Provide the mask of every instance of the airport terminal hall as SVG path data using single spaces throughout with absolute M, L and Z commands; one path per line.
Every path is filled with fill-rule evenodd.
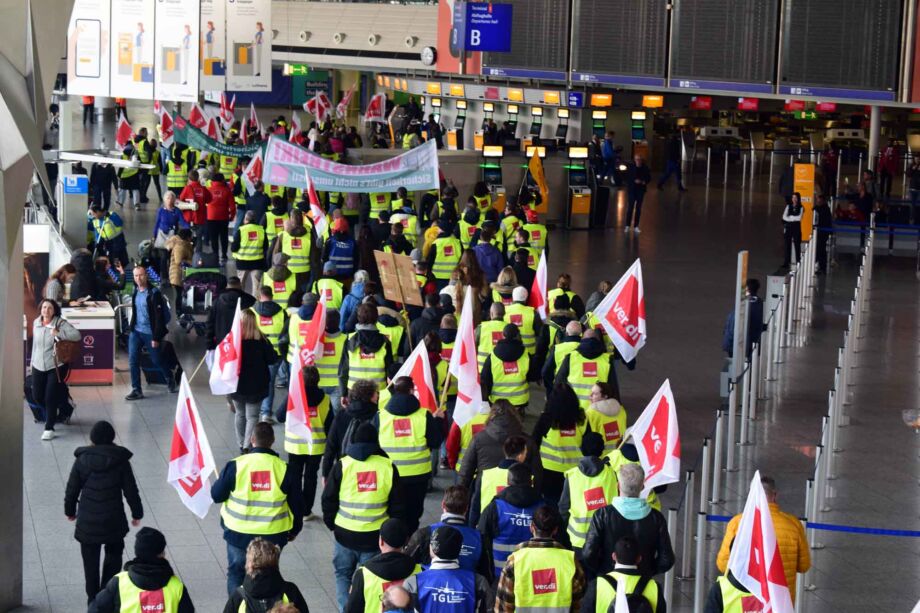
M 920 613 L 920 0 L 0 0 L 0 466 L 9 479 L 0 517 L 0 613 Z

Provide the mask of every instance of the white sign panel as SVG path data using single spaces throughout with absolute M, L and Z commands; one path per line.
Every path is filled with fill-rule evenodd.
M 158 0 L 156 4 L 156 25 L 155 48 L 154 97 L 159 100 L 194 102 L 198 99 L 199 57 L 199 16 L 200 4 L 199 0 Z
M 67 90 L 71 95 L 109 96 L 109 48 L 110 26 L 110 0 L 75 0 L 68 32 L 67 67 Z
M 227 56 L 227 90 L 236 91 L 270 91 L 272 86 L 271 79 L 271 53 L 272 45 L 271 0 L 234 0 L 226 5 L 227 38 L 226 42 Z
M 112 29 L 110 49 L 111 59 L 111 96 L 141 99 L 152 99 L 154 87 L 154 44 L 155 0 L 111 0 Z
M 200 46 L 201 68 L 200 89 L 205 92 L 212 91 L 221 91 L 225 89 L 226 83 L 226 0 L 200 0 Z

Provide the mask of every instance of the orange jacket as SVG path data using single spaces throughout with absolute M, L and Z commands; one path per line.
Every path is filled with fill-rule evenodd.
M 796 573 L 807 571 L 811 566 L 809 546 L 807 542 L 804 529 L 799 519 L 790 514 L 783 512 L 777 503 L 770 503 L 770 509 L 782 562 L 788 586 L 793 599 L 795 598 L 796 580 Z M 741 514 L 737 514 L 730 520 L 717 557 L 717 565 L 720 572 L 724 574 L 726 570 L 729 558 L 731 544 L 737 533 L 740 524 Z

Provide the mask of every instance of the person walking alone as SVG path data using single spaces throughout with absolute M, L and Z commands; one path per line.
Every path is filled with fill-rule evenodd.
M 782 217 L 783 225 L 784 250 L 782 268 L 789 268 L 790 264 L 790 248 L 794 249 L 796 262 L 800 261 L 801 239 L 801 221 L 803 212 L 803 208 L 801 202 L 801 196 L 799 192 L 794 192 L 789 203 L 785 206 Z
M 59 409 L 65 398 L 66 392 L 65 382 L 69 371 L 69 365 L 59 363 L 56 351 L 57 340 L 68 341 L 81 341 L 81 334 L 61 316 L 61 306 L 51 299 L 43 299 L 39 306 L 40 316 L 34 320 L 32 333 L 33 343 L 30 363 L 31 369 L 33 398 L 45 407 L 45 426 L 41 439 L 48 442 L 55 437 L 54 426 L 57 419 Z
M 651 182 L 651 174 L 649 169 L 644 160 L 641 156 L 635 155 L 633 164 L 629 166 L 627 173 L 627 181 L 628 203 L 626 219 L 624 226 L 624 232 L 628 233 L 631 226 L 636 235 L 641 232 L 639 226 L 643 201 L 645 196 L 648 184 Z M 635 210 L 635 219 L 633 222 L 633 213 Z

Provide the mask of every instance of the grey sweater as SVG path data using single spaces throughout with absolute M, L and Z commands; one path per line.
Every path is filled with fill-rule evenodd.
M 31 358 L 31 368 L 43 371 L 48 371 L 58 366 L 55 362 L 54 355 L 54 344 L 55 340 L 54 331 L 58 328 L 58 339 L 70 341 L 80 341 L 83 335 L 62 317 L 55 317 L 49 326 L 42 325 L 41 317 L 37 317 L 33 323 L 33 344 Z

